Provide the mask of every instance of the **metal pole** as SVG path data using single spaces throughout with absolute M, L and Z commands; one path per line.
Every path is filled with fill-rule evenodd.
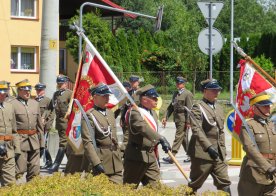
M 89 6 L 105 9 L 118 12 L 130 14 L 133 14 L 137 16 L 140 16 L 153 19 L 157 19 L 157 17 L 152 16 L 135 12 L 131 11 L 125 10 L 120 9 L 111 7 L 98 4 L 87 2 L 86 2 L 82 4 L 80 8 L 79 26 L 82 30 L 83 27 L 82 24 L 82 20 L 83 10 L 84 6 L 88 5 Z M 79 36 L 79 62 L 80 62 L 82 50 L 82 38 L 83 37 Z
M 209 5 L 209 51 L 210 67 L 210 72 L 209 76 L 211 80 L 212 78 L 212 73 L 213 69 L 212 64 L 212 48 L 213 50 L 212 45 L 212 2 L 210 2 Z
M 56 90 L 56 77 L 58 65 L 59 49 L 59 1 L 55 0 L 47 0 L 43 1 L 42 24 L 41 40 L 40 55 L 40 75 L 39 73 L 40 82 L 47 84 L 46 92 L 46 96 L 51 97 Z
M 230 52 L 230 103 L 233 104 L 233 49 L 234 33 L 234 0 L 231 0 L 231 35 Z

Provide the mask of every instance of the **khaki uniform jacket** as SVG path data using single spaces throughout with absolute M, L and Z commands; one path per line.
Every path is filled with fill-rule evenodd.
M 193 96 L 191 92 L 185 89 L 184 90 L 180 95 L 178 91 L 176 91 L 173 95 L 172 101 L 168 107 L 166 112 L 165 115 L 168 120 L 169 117 L 173 112 L 174 122 L 179 122 L 190 123 L 189 119 L 188 114 L 184 108 L 184 106 L 185 106 L 190 109 L 192 108 L 193 104 Z
M 197 120 L 198 124 L 203 128 L 201 130 L 196 124 L 192 123 L 192 131 L 193 133 L 189 145 L 187 154 L 193 157 L 213 161 L 207 152 L 207 149 L 212 145 L 217 148 L 221 159 L 225 161 L 226 151 L 225 143 L 224 122 L 224 114 L 223 109 L 220 105 L 216 103 L 214 109 L 203 101 L 198 102 L 200 103 L 193 105 L 192 112 Z M 201 106 L 202 112 L 199 106 Z M 205 116 L 203 113 L 204 110 Z
M 140 112 L 133 108 L 132 108 L 130 112 L 129 119 L 129 136 L 128 143 L 126 147 L 124 156 L 126 160 L 140 161 L 143 162 L 147 163 L 151 163 L 156 161 L 156 157 L 154 152 L 154 148 L 157 144 L 159 141 L 161 137 L 161 135 L 154 131 L 141 116 Z M 156 123 L 157 125 L 157 115 L 155 111 L 151 110 L 150 112 L 151 112 Z
M 0 107 L 0 135 L 11 135 L 13 136 L 13 140 L 11 141 L 0 141 L 0 143 L 6 143 L 7 151 L 7 157 L 5 158 L 13 158 L 15 154 L 15 153 L 19 154 L 21 153 L 20 146 L 20 139 L 18 134 L 17 133 L 16 122 L 14 110 L 12 104 L 3 102 L 3 108 Z
M 9 95 L 5 98 L 5 102 L 10 102 L 15 99 L 17 98 L 11 95 Z
M 60 91 L 56 91 L 53 96 L 52 103 L 52 108 L 53 106 L 55 111 L 56 117 L 56 129 L 60 130 L 61 129 L 66 129 L 68 120 L 64 118 L 68 109 L 69 104 L 71 99 L 72 93 L 72 91 L 68 89 L 65 90 L 65 91 L 60 94 Z
M 44 129 L 45 131 L 50 130 L 51 127 L 53 123 L 54 117 L 54 113 L 55 112 L 51 111 L 51 99 L 47 97 L 44 96 L 42 99 L 36 99 L 38 98 L 34 99 L 39 102 L 40 112 L 42 118 L 43 126 L 44 124 Z
M 110 110 L 106 110 L 107 115 L 105 116 L 100 112 L 92 108 L 86 112 L 90 123 L 95 132 L 95 136 L 96 144 L 98 149 L 95 149 L 93 145 L 92 135 L 91 134 L 84 119 L 83 118 L 81 124 L 82 128 L 81 133 L 84 149 L 84 153 L 88 160 L 92 165 L 93 167 L 101 163 L 104 168 L 105 174 L 112 174 L 123 171 L 123 169 L 121 153 L 118 145 L 117 138 L 116 124 L 115 122 L 114 113 Z M 97 129 L 93 120 L 91 113 L 93 114 L 98 124 L 102 129 L 104 131 L 108 130 L 109 126 L 112 133 L 108 135 L 104 135 L 101 131 Z M 113 150 L 110 149 L 113 148 Z
M 43 131 L 42 123 L 40 114 L 40 110 L 38 102 L 32 99 L 27 100 L 27 105 L 24 103 L 20 101 L 22 100 L 18 98 L 14 100 L 10 103 L 14 106 L 16 120 L 17 130 L 36 130 L 37 132 L 36 134 L 30 135 L 24 134 L 20 134 L 21 148 L 22 151 L 27 151 L 36 150 L 40 148 L 45 146 L 44 142 Z
M 255 116 L 254 119 L 247 120 L 248 125 L 252 134 L 254 137 L 258 147 L 258 150 L 251 140 L 244 126 L 240 134 L 240 139 L 243 145 L 243 148 L 247 155 L 244 157 L 240 173 L 240 177 L 247 180 L 260 184 L 266 185 L 271 184 L 271 181 L 265 174 L 268 169 L 273 166 L 275 167 L 275 160 L 271 160 L 263 157 L 261 153 L 272 154 L 276 154 L 276 133 L 275 128 L 273 123 L 269 121 L 267 124 L 262 124 L 259 120 L 257 116 Z

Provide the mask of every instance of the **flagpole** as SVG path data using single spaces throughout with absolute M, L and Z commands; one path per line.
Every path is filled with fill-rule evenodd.
M 75 24 L 74 24 L 73 28 L 72 25 L 71 28 L 77 29 L 77 34 L 82 37 L 91 48 L 99 60 L 118 85 L 121 91 L 122 90 L 126 95 L 126 96 L 129 100 L 134 108 L 141 113 L 138 107 L 131 96 L 129 94 L 120 81 L 110 68 L 102 57 L 84 33 L 83 29 L 82 29 Z M 168 155 L 172 158 L 173 161 L 176 165 L 185 178 L 189 183 L 187 176 L 183 170 L 180 166 L 179 163 L 171 152 L 172 151 L 168 151 Z M 149 121 L 145 118 L 146 123 L 147 123 L 150 125 Z
M 64 117 L 66 120 L 70 114 L 71 113 L 74 100 L 74 97 L 77 89 L 77 85 L 79 82 L 81 72 L 82 66 L 82 57 L 79 63 L 78 69 L 76 77 L 76 81 L 75 82 L 73 92 L 71 96 L 70 101 L 67 112 L 66 113 Z
M 74 24 L 73 28 L 77 30 L 77 34 L 83 38 L 89 46 L 90 47 L 91 47 L 93 51 L 105 68 L 115 81 L 118 85 L 121 91 L 125 93 L 127 97 L 133 106 L 137 108 L 137 106 L 134 101 L 132 97 L 129 94 L 126 89 L 125 89 L 120 81 L 107 64 L 106 62 L 99 53 L 94 46 L 87 37 L 84 33 L 83 29 L 82 29 L 75 24 Z
M 263 74 L 267 79 L 270 83 L 272 83 L 273 86 L 276 87 L 276 81 L 265 71 L 249 56 L 244 52 L 242 48 L 239 47 L 237 43 L 233 41 L 234 42 L 232 42 L 237 52 L 248 61 L 253 64 L 255 69 Z

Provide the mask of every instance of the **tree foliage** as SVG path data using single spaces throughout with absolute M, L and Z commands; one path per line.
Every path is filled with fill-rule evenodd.
M 100 19 L 100 15 L 96 15 L 89 13 L 84 15 L 83 22 L 85 33 L 114 71 L 119 72 L 171 71 L 179 71 L 183 73 L 193 73 L 184 75 L 194 84 L 198 82 L 197 71 L 209 71 L 209 58 L 199 50 L 197 40 L 200 31 L 207 26 L 206 22 L 197 5 L 197 0 L 174 0 L 170 1 L 164 0 L 114 0 L 114 2 L 129 10 L 155 16 L 157 9 L 160 5 L 164 5 L 164 12 L 161 31 L 154 32 L 155 21 L 147 18 L 137 17 L 136 19 L 126 18 L 122 21 L 117 21 L 119 27 L 114 35 L 110 30 L 110 22 Z M 235 6 L 234 36 L 240 38 L 239 44 L 247 54 L 253 57 L 257 57 L 257 60 L 270 66 L 276 65 L 276 14 L 275 3 L 270 0 L 234 0 Z M 223 8 L 214 25 L 224 36 L 227 40 L 222 49 L 218 54 L 214 55 L 213 62 L 213 68 L 214 72 L 221 71 L 229 72 L 230 62 L 230 28 L 231 0 L 225 0 Z M 67 34 L 67 47 L 76 61 L 78 53 L 78 38 L 74 31 Z M 229 85 L 229 76 L 224 74 L 213 74 L 224 86 L 227 89 Z M 234 58 L 234 65 L 238 62 L 241 57 L 235 53 Z M 79 18 L 76 15 L 70 22 Z M 269 58 L 272 64 L 264 60 Z

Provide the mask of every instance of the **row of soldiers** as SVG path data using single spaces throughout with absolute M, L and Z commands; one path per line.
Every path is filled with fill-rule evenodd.
M 158 122 L 156 112 L 152 109 L 157 106 L 158 94 L 151 84 L 138 89 L 125 85 L 131 89 L 129 92 L 138 105 L 138 107 L 127 104 L 121 111 L 123 124 L 128 136 L 124 142 L 123 155 L 117 139 L 115 117 L 114 113 L 106 107 L 112 93 L 107 85 L 102 83 L 88 89 L 94 101 L 94 107 L 86 112 L 87 119 L 82 118 L 81 133 L 84 149 L 83 154 L 79 156 L 73 153 L 67 145 L 65 133 L 68 121 L 64 118 L 71 96 L 72 92 L 67 89 L 68 78 L 60 75 L 57 80 L 59 90 L 54 95 L 50 105 L 55 109 L 57 123 L 56 127 L 59 131 L 60 141 L 58 153 L 54 164 L 50 166 L 50 171 L 57 171 L 65 152 L 67 146 L 68 163 L 73 163 L 73 159 L 77 157 L 79 169 L 74 171 L 92 171 L 94 175 L 102 173 L 106 174 L 110 180 L 116 183 L 133 183 L 138 186 L 140 182 L 144 185 L 157 183 L 160 179 L 160 172 L 157 160 L 158 156 L 157 145 L 161 144 L 162 148 L 166 153 L 172 149 L 166 139 L 158 133 Z M 183 120 L 178 124 L 175 117 L 177 132 L 185 132 L 190 126 L 193 134 L 188 145 L 184 143 L 191 161 L 191 169 L 189 186 L 196 192 L 203 184 L 209 174 L 213 177 L 215 186 L 220 190 L 230 193 L 230 182 L 227 170 L 224 128 L 224 116 L 222 107 L 216 101 L 219 94 L 222 89 L 216 80 L 210 79 L 201 82 L 203 98 L 199 103 L 192 103 L 191 94 L 183 87 L 176 92 L 163 122 L 164 126 L 171 110 L 175 111 L 173 116 L 184 115 Z M 15 181 L 15 172 L 17 176 L 27 172 L 27 182 L 39 173 L 39 162 L 40 152 L 44 151 L 44 132 L 47 120 L 41 118 L 39 103 L 34 100 L 30 99 L 31 84 L 26 80 L 16 84 L 18 93 L 18 97 L 9 101 L 5 101 L 8 87 L 5 82 L 0 82 L 1 135 L 0 140 L 1 180 L 2 186 Z M 275 148 L 276 136 L 274 126 L 268 119 L 270 113 L 269 108 L 272 103 L 268 94 L 259 94 L 250 99 L 255 117 L 247 121 L 250 129 L 243 127 L 240 137 L 247 154 L 243 162 L 238 189 L 240 195 L 245 195 L 250 191 L 251 195 L 275 195 L 275 180 L 274 176 L 276 172 L 275 162 L 276 146 Z M 182 77 L 176 77 L 176 85 L 184 84 L 187 80 Z M 139 85 L 139 77 L 132 76 L 130 81 Z M 181 97 L 183 92 L 187 93 L 186 98 Z M 68 173 L 72 173 L 72 169 L 68 168 Z M 178 139 L 180 143 L 179 147 L 184 140 Z M 175 147 L 174 155 L 179 148 Z M 190 103 L 186 104 L 187 99 Z
M 42 168 L 49 168 L 52 172 L 57 171 L 63 157 L 67 141 L 66 139 L 65 130 L 67 126 L 67 120 L 63 118 L 71 98 L 72 91 L 68 90 L 67 87 L 68 77 L 61 75 L 57 77 L 57 83 L 58 91 L 56 91 L 52 99 L 45 96 L 45 91 L 46 85 L 41 83 L 36 84 L 35 88 L 37 95 L 35 99 L 31 99 L 31 93 L 32 86 L 27 79 L 16 83 L 17 93 L 17 97 L 11 96 L 9 92 L 10 88 L 9 83 L 5 81 L 0 81 L 0 92 L 1 96 L 0 105 L 1 112 L 0 121 L 0 139 L 1 185 L 3 186 L 14 183 L 16 179 L 20 179 L 26 171 L 26 180 L 28 181 L 40 174 L 40 156 L 45 153 L 46 163 Z M 52 165 L 52 159 L 45 143 L 48 132 L 51 128 L 54 120 L 54 115 L 56 118 L 56 127 L 59 131 L 60 140 L 58 153 L 54 163 Z

